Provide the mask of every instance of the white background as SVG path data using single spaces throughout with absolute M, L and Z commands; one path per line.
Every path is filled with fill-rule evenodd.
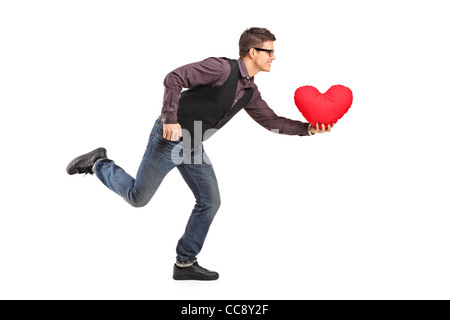
M 450 52 L 448 39 L 449 21 L 445 1 L 160 1 L 1 1 L 0 6 L 0 81 L 1 129 L 0 299 L 450 299 L 450 294 L 448 141 Z M 171 279 L 176 247 L 195 200 L 176 169 L 169 174 L 148 206 L 136 210 L 91 176 L 69 176 L 64 171 L 69 160 L 100 146 L 107 147 L 109 157 L 135 176 L 152 126 L 161 109 L 164 76 L 174 68 L 212 56 L 238 57 L 238 38 L 250 26 L 266 27 L 276 35 L 277 58 L 270 73 L 260 73 L 255 78 L 263 97 L 278 115 L 304 121 L 292 98 L 297 87 L 311 84 L 323 92 L 336 83 L 352 88 L 355 103 L 330 133 L 309 137 L 281 136 L 264 130 L 243 111 L 205 145 L 221 186 L 222 204 L 198 259 L 201 265 L 220 272 L 218 282 L 177 282 Z

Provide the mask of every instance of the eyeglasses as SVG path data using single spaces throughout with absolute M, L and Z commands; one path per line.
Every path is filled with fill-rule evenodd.
M 260 51 L 268 52 L 270 57 L 273 57 L 275 53 L 275 50 L 266 49 L 258 48 L 254 48 L 255 50 Z M 250 51 L 250 50 L 251 49 L 247 50 Z

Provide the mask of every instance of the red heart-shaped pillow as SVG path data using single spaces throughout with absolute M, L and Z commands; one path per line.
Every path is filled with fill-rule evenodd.
M 347 112 L 351 105 L 353 98 L 352 91 L 347 87 L 340 85 L 334 85 L 327 90 L 324 94 L 320 93 L 314 86 L 303 86 L 297 89 L 294 96 L 295 104 L 306 120 L 314 126 L 318 123 L 323 123 L 326 127 L 335 123 Z

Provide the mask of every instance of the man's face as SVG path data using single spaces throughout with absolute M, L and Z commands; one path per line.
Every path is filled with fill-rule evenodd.
M 255 63 L 259 68 L 262 71 L 270 72 L 272 61 L 276 59 L 275 55 L 273 53 L 272 57 L 269 52 L 263 51 L 256 51 L 255 58 Z M 264 42 L 260 49 L 274 50 L 274 46 L 273 41 L 266 41 L 268 42 Z

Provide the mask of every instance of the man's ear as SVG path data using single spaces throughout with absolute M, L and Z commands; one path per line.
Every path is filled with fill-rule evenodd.
M 252 59 L 254 59 L 254 58 L 256 51 L 254 48 L 250 48 L 250 50 L 248 52 L 247 56 Z

